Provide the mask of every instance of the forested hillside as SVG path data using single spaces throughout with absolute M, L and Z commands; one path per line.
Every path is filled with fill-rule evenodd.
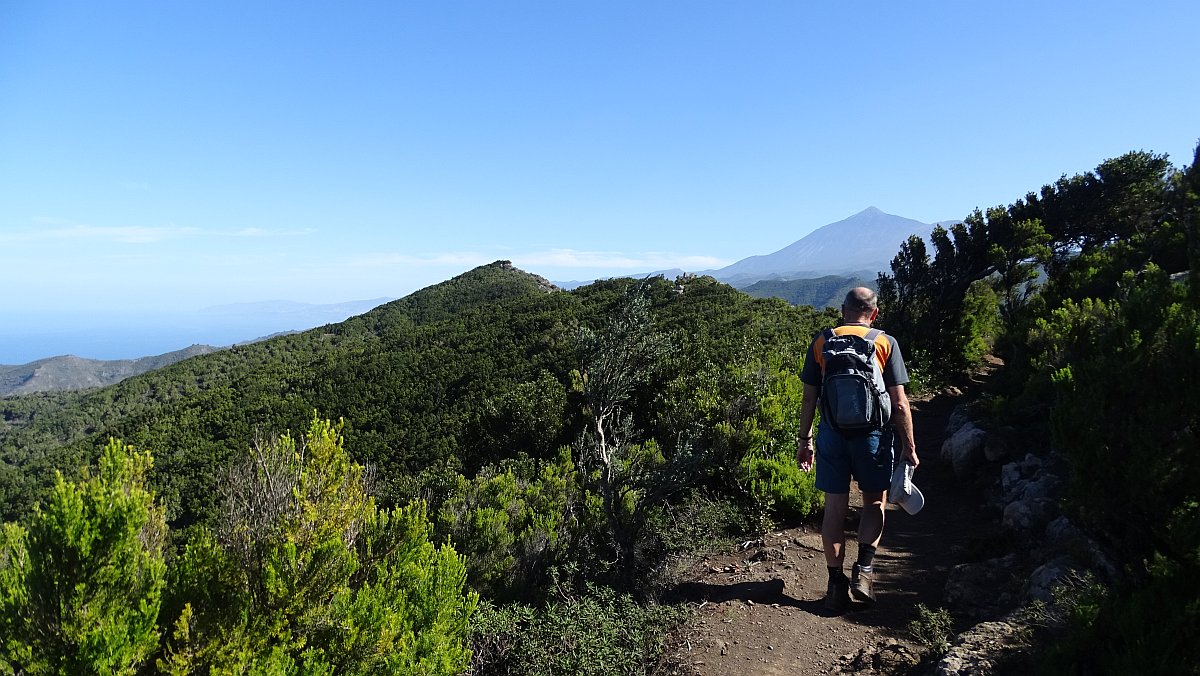
M 945 382 L 974 367 L 992 350 L 1004 360 L 1003 387 L 984 413 L 1020 447 L 1047 447 L 1070 464 L 1071 480 L 1064 506 L 1069 517 L 1120 556 L 1121 576 L 1077 590 L 1071 610 L 1073 633 L 1049 638 L 1046 673 L 1193 673 L 1200 654 L 1200 409 L 1200 280 L 1195 273 L 1200 255 L 1200 162 L 1176 170 L 1165 157 L 1137 151 L 1105 162 L 1094 170 L 1059 180 L 1010 204 L 971 214 L 962 224 L 934 230 L 932 252 L 915 236 L 906 243 L 879 284 L 884 327 L 912 348 L 914 365 L 927 377 Z
M 0 403 L 1 495 L 5 518 L 27 524 L 29 560 L 47 540 L 35 538 L 60 493 L 113 490 L 93 473 L 80 474 L 108 446 L 99 477 L 131 475 L 145 489 L 146 524 L 160 518 L 166 529 L 160 556 L 186 568 L 167 571 L 157 635 L 178 637 L 136 653 L 140 672 L 173 664 L 306 664 L 303 645 L 322 646 L 317 665 L 345 658 L 318 629 L 285 612 L 278 626 L 240 623 L 204 606 L 215 601 L 201 580 L 239 570 L 233 586 L 210 585 L 236 597 L 239 585 L 301 573 L 316 560 L 261 566 L 306 540 L 285 517 L 347 510 L 361 515 L 323 538 L 378 518 L 344 487 L 360 486 L 382 510 L 400 509 L 419 535 L 427 513 L 431 542 L 450 542 L 464 557 L 466 579 L 484 598 L 472 640 L 478 673 L 551 659 L 592 659 L 584 651 L 563 655 L 549 618 L 580 630 L 578 612 L 598 613 L 607 620 L 588 629 L 625 627 L 596 649 L 620 652 L 631 665 L 651 658 L 672 611 L 650 604 L 657 586 L 645 582 L 667 574 L 679 555 L 765 519 L 806 515 L 819 505 L 810 479 L 791 464 L 800 389 L 796 373 L 809 336 L 835 319 L 831 313 L 751 298 L 710 278 L 601 281 L 568 293 L 499 261 L 342 323 L 203 356 L 101 390 L 11 398 Z M 343 444 L 348 456 L 335 462 L 339 499 L 293 504 L 263 477 L 290 476 L 297 487 L 314 471 L 307 449 L 322 448 L 334 460 Z M 245 542 L 237 534 L 254 521 L 241 506 L 264 492 L 282 497 L 258 513 L 281 514 L 280 539 Z M 286 627 L 295 651 L 279 657 L 255 652 Z M 330 595 L 367 593 L 353 577 L 323 589 Z M 233 631 L 237 655 L 215 649 L 214 637 Z M 120 459 L 125 444 L 153 456 L 153 463 Z M 373 559 L 362 547 L 343 554 L 354 567 Z M 543 614 L 529 615 L 530 604 L 550 603 L 553 588 L 558 602 Z M 12 535 L 9 545 L 24 553 L 25 536 Z M 15 628 L 13 636 L 34 636 L 38 627 Z M 462 610 L 449 595 L 440 608 Z M 320 422 L 340 419 L 335 433 Z M 300 454 L 295 466 L 281 447 Z
M 781 280 L 762 280 L 740 289 L 752 297 L 761 298 L 775 297 L 783 299 L 793 305 L 806 305 L 819 308 L 827 307 L 840 308 L 847 292 L 856 287 L 863 286 L 874 288 L 876 280 L 850 276 L 830 275 L 816 278 Z

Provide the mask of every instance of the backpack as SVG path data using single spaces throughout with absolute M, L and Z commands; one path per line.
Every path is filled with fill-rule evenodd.
M 875 340 L 883 331 L 871 328 L 863 337 L 851 334 L 838 335 L 830 328 L 824 332 L 825 340 L 821 351 L 824 363 L 823 385 L 820 397 L 825 418 L 837 431 L 880 429 L 889 421 L 891 412 L 890 397 L 884 383 L 882 371 L 875 357 Z

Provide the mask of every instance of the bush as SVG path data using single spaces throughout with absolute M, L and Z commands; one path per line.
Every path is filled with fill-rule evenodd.
M 555 462 L 506 463 L 513 466 L 503 470 L 488 466 L 471 481 L 458 474 L 454 486 L 438 510 L 437 527 L 439 534 L 449 537 L 455 548 L 466 557 L 469 581 L 472 588 L 492 598 L 528 600 L 540 585 L 543 571 L 555 562 L 571 538 L 571 531 L 576 527 L 572 513 L 579 498 L 579 478 L 568 449 L 563 448 Z
M 539 609 L 521 604 L 497 606 L 486 603 L 481 605 L 473 621 L 471 644 L 474 656 L 472 670 L 473 676 L 551 676 L 562 674 L 605 676 L 615 674 L 647 674 L 658 660 L 665 646 L 665 636 L 687 616 L 688 611 L 680 607 L 663 605 L 640 605 L 627 595 L 619 595 L 611 589 L 588 585 L 583 596 L 572 596 Z
M 815 512 L 822 505 L 822 495 L 815 487 L 815 474 L 800 469 L 793 454 L 789 452 L 777 452 L 769 455 L 764 451 L 756 449 L 746 455 L 739 469 L 752 500 L 761 512 L 778 520 L 791 521 L 802 519 Z
M 195 527 L 186 547 L 166 565 L 163 551 L 168 535 L 162 508 L 143 484 L 152 458 L 114 440 L 104 449 L 97 474 L 69 484 L 60 476 L 46 508 L 35 510 L 28 530 L 11 523 L 0 528 L 0 673 L 135 674 L 157 667 L 158 673 L 385 674 L 459 674 L 470 661 L 465 639 L 477 596 L 464 590 L 466 571 L 461 557 L 449 546 L 435 547 L 423 502 L 390 510 L 379 510 L 367 492 L 369 471 L 351 461 L 342 446 L 341 426 L 315 419 L 301 445 L 286 436 L 260 447 L 226 478 L 224 520 L 216 530 Z
M 98 474 L 70 484 L 60 476 L 45 508 L 36 508 L 28 532 L 16 524 L 5 524 L 0 539 L 0 664 L 18 673 L 96 673 L 131 674 L 146 663 L 158 644 L 157 621 L 164 582 L 163 548 L 166 531 L 162 510 L 145 487 L 145 476 L 152 463 L 151 455 L 137 452 L 118 441 L 111 439 L 101 455 Z
M 1200 572 L 1195 565 L 1180 565 L 1158 556 L 1150 568 L 1150 581 L 1143 586 L 1122 590 L 1109 590 L 1085 578 L 1082 584 L 1056 589 L 1055 601 L 1066 621 L 1066 633 L 1056 638 L 1038 658 L 1038 671 L 1042 674 L 1080 673 L 1093 674 L 1200 674 Z
M 907 625 L 908 631 L 918 643 L 924 646 L 937 657 L 949 652 L 950 640 L 954 635 L 953 626 L 953 620 L 948 610 L 944 608 L 931 610 L 923 604 L 917 604 L 915 609 L 918 617 Z
M 435 547 L 424 502 L 387 510 L 377 508 L 369 492 L 369 472 L 351 460 L 343 447 L 341 425 L 315 419 L 300 445 L 288 435 L 260 446 L 227 476 L 224 519 L 213 535 L 201 528 L 178 559 L 173 571 L 171 633 L 159 670 L 171 674 L 220 673 L 458 674 L 471 658 L 465 644 L 469 619 L 478 597 L 465 589 L 466 565 L 451 546 Z

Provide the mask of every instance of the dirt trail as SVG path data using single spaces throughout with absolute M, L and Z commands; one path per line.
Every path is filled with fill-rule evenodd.
M 944 605 L 943 589 L 957 552 L 963 552 L 977 520 L 975 507 L 980 501 L 977 490 L 955 480 L 950 466 L 938 457 L 949 415 L 962 396 L 940 395 L 926 401 L 913 401 L 914 426 L 921 465 L 913 479 L 926 497 L 926 507 L 914 517 L 889 504 L 884 535 L 875 559 L 877 603 L 873 608 L 854 604 L 845 614 L 835 615 L 822 606 L 827 577 L 818 524 L 814 522 L 770 532 L 725 554 L 711 556 L 695 566 L 679 593 L 699 607 L 698 616 L 682 634 L 674 655 L 684 672 L 702 676 L 840 673 L 895 673 L 886 660 L 907 651 L 910 656 L 918 651 L 905 630 L 920 602 L 933 609 Z M 852 510 L 847 522 L 847 571 L 857 554 L 856 531 L 861 495 L 851 493 Z M 862 648 L 882 649 L 883 664 L 852 664 Z

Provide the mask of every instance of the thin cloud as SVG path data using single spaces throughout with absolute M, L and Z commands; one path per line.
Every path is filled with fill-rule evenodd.
M 728 265 L 730 261 L 714 257 L 657 252 L 643 252 L 633 253 L 594 251 L 581 251 L 569 249 L 552 249 L 522 253 L 507 250 L 489 255 L 476 252 L 450 252 L 425 256 L 394 253 L 384 253 L 359 257 L 350 261 L 351 267 L 448 267 L 464 269 L 486 264 L 498 259 L 509 259 L 519 268 L 544 268 L 601 269 L 646 271 L 655 269 L 678 268 L 693 270 L 710 269 Z
M 495 259 L 478 253 L 470 252 L 449 252 L 439 254 L 422 256 L 416 255 L 393 253 L 384 253 L 358 257 L 349 261 L 350 267 L 360 267 L 364 268 L 405 266 L 410 267 L 474 267 L 488 263 Z
M 35 220 L 45 227 L 8 232 L 0 232 L 0 242 L 10 243 L 55 240 L 84 240 L 94 242 L 100 241 L 121 244 L 149 244 L 196 237 L 227 237 L 250 238 L 289 237 L 311 235 L 318 231 L 313 228 L 274 229 L 251 227 L 234 230 L 223 230 L 178 226 L 98 226 L 67 222 L 57 219 L 43 217 Z
M 517 266 L 542 266 L 568 268 L 606 268 L 645 271 L 654 269 L 677 268 L 695 270 L 716 268 L 728 265 L 730 261 L 710 256 L 693 255 L 664 252 L 639 252 L 635 253 L 592 251 L 581 251 L 570 249 L 555 249 L 551 250 L 517 255 L 510 257 Z
M 124 244 L 137 244 L 154 243 L 196 234 L 198 230 L 194 228 L 170 226 L 149 227 L 145 226 L 94 226 L 82 224 L 63 224 L 52 219 L 39 219 L 39 222 L 46 223 L 47 227 L 36 229 L 4 233 L 0 233 L 0 242 L 25 242 L 55 240 L 72 240 L 105 241 Z
M 315 228 L 283 229 L 270 229 L 255 227 L 249 227 L 227 233 L 212 233 L 215 234 L 228 234 L 235 237 L 287 237 L 313 234 L 317 232 Z

